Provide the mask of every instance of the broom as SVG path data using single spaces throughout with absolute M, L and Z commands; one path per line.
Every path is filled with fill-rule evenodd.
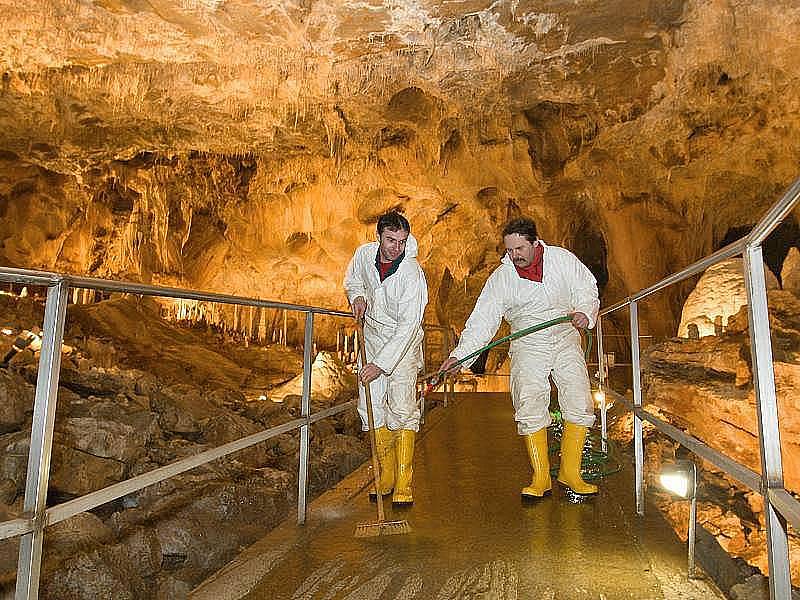
M 385 518 L 382 495 L 378 491 L 378 483 L 380 475 L 380 467 L 377 455 L 377 448 L 370 388 L 369 384 L 364 384 L 368 421 L 370 445 L 377 504 L 377 521 L 358 524 L 355 531 L 355 537 L 373 537 L 383 535 L 392 535 L 410 533 L 412 529 L 406 520 L 387 521 Z M 358 323 L 357 331 L 362 369 L 367 364 L 364 346 L 364 339 L 362 323 Z

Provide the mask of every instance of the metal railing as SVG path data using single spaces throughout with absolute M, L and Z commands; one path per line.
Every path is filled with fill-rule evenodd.
M 786 491 L 783 480 L 778 408 L 775 385 L 764 266 L 761 245 L 766 238 L 800 201 L 800 179 L 797 179 L 756 225 L 748 235 L 656 283 L 601 311 L 597 321 L 598 360 L 604 363 L 602 325 L 602 318 L 625 307 L 629 307 L 633 397 L 632 403 L 615 394 L 633 410 L 634 418 L 635 489 L 637 513 L 644 514 L 644 460 L 643 421 L 647 420 L 662 432 L 761 495 L 764 503 L 767 540 L 770 599 L 787 599 L 791 598 L 791 584 L 787 522 L 800 531 L 800 503 Z M 643 409 L 640 361 L 638 303 L 646 297 L 704 271 L 710 266 L 739 254 L 743 256 L 745 285 L 747 294 L 749 330 L 753 377 L 757 409 L 761 470 L 760 474 L 713 449 L 698 439 L 674 427 Z M 605 386 L 605 369 L 600 367 L 600 389 L 608 393 L 612 391 Z M 604 402 L 600 413 L 605 438 L 606 407 Z
M 300 429 L 300 449 L 298 471 L 298 524 L 306 521 L 309 454 L 309 427 L 315 422 L 356 406 L 356 399 L 311 414 L 311 378 L 314 320 L 314 314 L 350 318 L 349 312 L 221 294 L 57 274 L 53 273 L 0 267 L 0 282 L 14 283 L 47 287 L 43 332 L 33 410 L 33 415 L 23 510 L 23 517 L 0 523 L 0 540 L 20 536 L 15 600 L 28 600 L 38 597 L 44 530 L 49 526 L 189 470 L 289 431 Z M 59 374 L 69 288 L 88 289 L 246 306 L 283 309 L 305 313 L 302 395 L 299 418 L 189 457 L 52 507 L 46 506 Z

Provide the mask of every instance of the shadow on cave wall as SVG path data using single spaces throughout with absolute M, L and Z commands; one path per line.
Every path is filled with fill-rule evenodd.
M 781 270 L 789 250 L 793 247 L 800 249 L 800 226 L 794 216 L 789 216 L 766 238 L 762 245 L 763 254 L 765 263 L 782 285 Z M 715 245 L 715 251 L 732 243 L 748 234 L 755 225 L 751 224 L 729 229 L 719 243 Z

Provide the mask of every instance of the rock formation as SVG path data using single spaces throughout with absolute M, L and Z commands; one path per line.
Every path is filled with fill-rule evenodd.
M 746 306 L 747 298 L 743 273 L 743 259 L 733 258 L 709 267 L 700 278 L 694 290 L 689 294 L 683 307 L 678 333 L 679 337 L 690 337 L 689 329 L 692 324 L 697 328 L 699 337 L 721 333 L 728 324 L 729 318 L 737 314 L 742 306 Z M 768 289 L 779 289 L 778 280 L 772 272 L 765 268 Z
M 477 1 L 466 7 L 438 1 L 403 0 L 380 4 L 313 2 L 166 2 L 45 0 L 34 5 L 9 0 L 0 16 L 0 62 L 4 71 L 0 99 L 0 263 L 125 278 L 342 307 L 341 276 L 354 246 L 371 237 L 376 215 L 399 206 L 413 222 L 433 294 L 429 318 L 460 327 L 488 271 L 497 263 L 497 227 L 509 216 L 524 212 L 538 218 L 544 239 L 573 248 L 596 272 L 607 300 L 614 301 L 711 251 L 731 229 L 750 226 L 797 174 L 799 126 L 793 85 L 798 77 L 797 9 L 792 2 L 695 0 L 527 4 Z M 644 324 L 656 335 L 674 331 L 687 289 L 678 287 L 643 307 Z
M 48 497 L 51 503 L 64 501 L 279 424 L 296 417 L 292 402 L 274 403 L 272 390 L 290 385 L 303 363 L 295 350 L 281 346 L 242 346 L 217 329 L 181 327 L 159 319 L 159 306 L 153 301 L 122 298 L 94 304 L 70 306 L 59 391 Z M 178 598 L 288 516 L 295 506 L 299 444 L 296 433 L 283 434 L 222 459 L 184 473 L 48 528 L 41 593 L 43 598 Z M 13 518 L 21 514 L 27 462 L 37 355 L 29 348 L 15 355 L 0 372 L 0 518 Z M 326 490 L 367 458 L 357 416 L 350 411 L 312 425 L 309 482 L 312 496 Z M 313 370 L 312 406 L 315 411 L 354 398 L 355 379 L 336 358 L 320 352 Z M 42 319 L 42 305 L 34 300 L 0 294 L 0 350 L 4 355 L 18 330 Z M 15 540 L 0 541 L 0 596 L 13 588 L 17 557 Z
M 390 2 L 310 0 L 255 2 L 244 0 L 4 0 L 0 19 L 0 265 L 52 270 L 345 308 L 340 279 L 356 245 L 373 238 L 376 217 L 386 209 L 401 209 L 412 222 L 430 287 L 427 320 L 458 332 L 499 255 L 498 231 L 507 218 L 524 213 L 537 219 L 542 239 L 572 249 L 596 274 L 605 304 L 617 302 L 744 234 L 800 173 L 799 9 L 795 0 L 628 0 L 565 2 L 394 0 Z M 301 318 L 281 313 L 177 302 L 139 304 L 77 291 L 68 344 L 78 353 L 66 361 L 54 461 L 54 493 L 68 496 L 264 426 L 296 407 L 296 383 L 281 405 L 257 397 L 296 376 L 299 357 L 289 348 L 303 339 Z M 210 567 L 203 556 L 186 554 L 184 526 L 162 515 L 188 515 L 197 507 L 228 514 L 227 493 L 259 490 L 248 469 L 262 469 L 275 490 L 289 490 L 283 470 L 297 446 L 288 435 L 272 445 L 247 451 L 236 466 L 220 465 L 193 475 L 209 493 L 168 503 L 180 480 L 143 493 L 118 521 L 104 515 L 67 525 L 63 555 L 75 558 L 53 595 L 67 599 L 74 581 L 100 563 L 110 579 L 96 595 L 126 596 L 118 584 L 120 546 L 137 549 L 138 576 L 169 597 Z M 672 410 L 676 421 L 743 458 L 752 440 L 752 396 L 741 328 L 720 338 L 672 341 L 650 354 L 650 394 Z M 12 372 L 0 374 L 0 434 L 4 450 L 0 497 L 12 515 L 26 446 L 33 350 L 17 354 Z M 640 306 L 641 332 L 659 338 L 675 335 L 691 281 L 653 296 Z M 797 267 L 781 272 L 783 257 L 799 245 L 798 209 L 765 245 L 765 261 L 786 290 L 797 289 Z M 315 343 L 331 351 L 347 326 L 334 319 L 318 319 Z M 722 430 L 710 430 L 696 404 L 724 399 Z M 790 350 L 777 354 L 780 387 L 797 384 Z M 32 304 L 19 304 L 13 332 L 42 320 Z M 625 332 L 625 317 L 613 317 L 604 325 L 606 333 Z M 674 376 L 699 378 L 691 391 L 674 389 Z M 796 327 L 791 323 L 778 329 L 792 347 Z M 611 339 L 605 348 L 623 358 L 627 348 Z M 148 325 L 148 349 L 132 317 Z M 63 476 L 90 462 L 91 473 Z M 167 315 L 183 325 L 174 328 L 158 317 Z M 228 553 L 235 543 L 227 538 L 218 551 Z M 265 512 L 281 514 L 282 499 Z M 265 348 L 250 341 L 282 341 Z M 155 520 L 158 531 L 138 529 Z
M 643 394 L 648 410 L 703 441 L 710 446 L 756 472 L 761 472 L 757 414 L 753 384 L 746 304 L 729 321 L 722 335 L 697 339 L 675 338 L 653 345 L 643 353 Z M 784 484 L 790 492 L 800 493 L 800 424 L 798 420 L 797 391 L 800 387 L 800 297 L 783 290 L 770 290 L 768 296 L 773 347 L 775 380 L 779 411 Z M 700 465 L 703 482 L 699 496 L 701 509 L 699 519 L 731 555 L 742 558 L 767 573 L 763 507 L 760 494 L 744 488 L 708 463 L 696 458 Z M 676 444 L 659 439 L 650 426 L 648 448 L 648 472 L 651 477 L 657 474 L 662 460 L 674 458 Z M 663 498 L 663 509 L 679 531 L 685 530 L 687 521 L 684 508 Z M 793 578 L 800 574 L 800 562 L 796 558 L 800 543 L 795 533 L 790 534 Z M 701 290 L 708 272 L 701 279 L 695 291 Z M 720 274 L 718 268 L 710 277 Z

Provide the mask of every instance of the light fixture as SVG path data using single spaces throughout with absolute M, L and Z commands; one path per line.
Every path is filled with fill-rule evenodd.
M 695 577 L 695 564 L 694 555 L 696 535 L 696 513 L 697 471 L 695 463 L 689 460 L 679 460 L 672 463 L 663 464 L 659 479 L 660 485 L 665 491 L 678 498 L 690 500 L 690 507 L 688 537 L 688 577 L 691 579 Z
M 604 453 L 608 452 L 607 437 L 607 416 L 608 410 L 614 405 L 613 394 L 608 396 L 603 388 L 602 382 L 597 382 L 592 384 L 591 391 L 591 395 L 595 410 L 599 410 L 601 419 L 601 451 Z
M 599 408 L 603 406 L 606 400 L 606 396 L 605 392 L 601 389 L 597 389 L 592 392 L 593 399 L 594 397 L 595 406 Z

